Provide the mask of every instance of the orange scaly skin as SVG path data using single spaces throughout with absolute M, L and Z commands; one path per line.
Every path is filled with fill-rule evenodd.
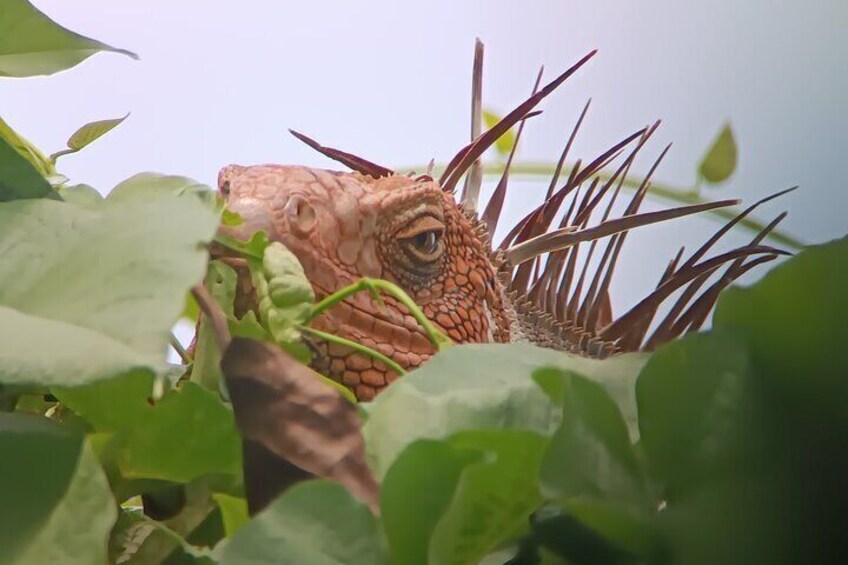
M 238 237 L 248 238 L 255 230 L 264 229 L 272 240 L 281 242 L 299 257 L 318 300 L 364 277 L 387 279 L 401 286 L 421 308 L 425 315 L 455 342 L 510 342 L 510 321 L 507 311 L 505 292 L 479 236 L 452 196 L 427 175 L 414 178 L 396 175 L 377 179 L 358 173 L 344 173 L 293 166 L 268 165 L 247 167 L 231 165 L 219 172 L 219 189 L 231 210 L 243 216 L 245 223 L 229 231 Z M 313 327 L 360 343 L 381 352 L 406 369 L 416 368 L 435 352 L 416 320 L 391 296 L 384 296 L 384 309 L 367 293 L 361 292 L 328 310 L 316 319 Z M 342 346 L 316 342 L 315 368 L 349 387 L 360 400 L 368 400 L 398 376 L 382 363 Z M 431 242 L 437 241 L 435 252 L 429 254 Z

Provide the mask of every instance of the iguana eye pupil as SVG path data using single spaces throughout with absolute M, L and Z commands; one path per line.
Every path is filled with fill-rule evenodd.
M 438 248 L 440 234 L 435 231 L 428 231 L 417 235 L 413 239 L 413 245 L 422 253 L 429 255 L 434 253 Z

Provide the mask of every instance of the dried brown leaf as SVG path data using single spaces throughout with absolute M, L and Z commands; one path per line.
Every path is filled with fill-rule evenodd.
M 357 498 L 368 505 L 377 514 L 379 507 L 379 487 L 366 462 L 360 419 L 356 408 L 337 391 L 320 380 L 317 374 L 272 344 L 243 338 L 235 338 L 224 355 L 221 366 L 233 405 L 237 425 L 244 439 L 262 446 L 265 450 L 311 474 L 336 481 L 343 485 Z M 267 499 L 267 485 L 261 484 L 263 475 L 255 472 L 260 484 L 245 484 L 249 501 L 259 492 L 264 492 Z M 251 504 L 251 510 L 256 510 L 257 504 Z

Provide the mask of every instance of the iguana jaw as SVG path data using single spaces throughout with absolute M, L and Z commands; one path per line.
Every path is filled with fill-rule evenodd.
M 230 210 L 240 214 L 245 223 L 227 231 L 243 240 L 259 229 L 266 230 L 271 240 L 281 242 L 297 255 L 319 299 L 363 277 L 382 278 L 398 284 L 414 299 L 428 318 L 455 342 L 509 341 L 509 331 L 500 289 L 483 244 L 451 195 L 446 193 L 429 177 L 412 178 L 398 175 L 376 179 L 357 173 L 344 173 L 290 166 L 267 165 L 250 167 L 228 166 L 219 174 L 219 188 Z M 385 308 L 366 293 L 360 293 L 324 313 L 313 323 L 316 328 L 371 347 L 408 369 L 416 368 L 435 352 L 418 324 L 400 303 L 384 295 Z M 351 388 L 361 400 L 371 398 L 397 376 L 383 364 L 345 347 L 315 342 L 317 369 Z

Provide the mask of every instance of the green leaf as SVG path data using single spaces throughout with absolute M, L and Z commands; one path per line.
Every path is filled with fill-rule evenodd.
M 752 419 L 759 456 L 749 465 L 734 465 L 738 475 L 709 491 L 694 493 L 679 510 L 689 555 L 716 557 L 717 562 L 761 562 L 828 562 L 844 545 L 844 528 L 835 525 L 844 520 L 844 487 L 848 458 L 844 440 L 848 435 L 848 362 L 844 349 L 848 334 L 845 313 L 848 309 L 848 237 L 822 245 L 808 248 L 776 268 L 750 288 L 732 288 L 721 297 L 714 319 L 714 331 L 728 334 L 748 347 L 752 376 L 750 380 L 759 411 L 746 417 L 737 427 L 737 433 L 750 433 Z M 743 554 L 733 555 L 743 531 L 747 545 Z M 696 537 L 695 527 L 709 527 L 708 536 Z M 746 470 L 750 476 L 736 477 Z
M 617 406 L 602 386 L 576 374 L 554 369 L 542 369 L 533 375 L 562 404 L 563 422 L 551 439 L 541 467 L 540 476 L 544 496 L 555 501 L 560 514 L 534 526 L 540 538 L 549 548 L 578 563 L 621 561 L 623 555 L 646 555 L 654 548 L 651 524 L 653 504 L 646 487 L 646 479 L 630 441 L 626 425 Z M 585 554 L 590 548 L 597 560 Z
M 656 563 L 664 562 L 655 555 L 657 550 L 655 529 L 640 516 L 614 502 L 597 499 L 586 500 L 578 498 L 568 501 L 563 511 L 551 513 L 548 508 L 540 510 L 532 524 L 533 538 L 549 550 L 567 559 L 570 564 L 589 565 Z M 655 558 L 646 560 L 646 556 Z
M 181 196 L 192 194 L 200 197 L 210 210 L 215 210 L 215 193 L 210 187 L 187 177 L 149 172 L 137 174 L 116 185 L 108 195 L 108 200 L 113 203 L 120 202 L 142 202 L 158 197 L 166 197 Z
M 488 553 L 526 528 L 529 517 L 541 501 L 537 472 L 548 440 L 535 432 L 519 430 L 477 430 L 458 433 L 447 441 L 420 440 L 407 447 L 386 474 L 381 493 L 381 510 L 393 560 L 397 563 L 477 563 Z
M 216 260 L 209 263 L 205 284 L 226 315 L 230 332 L 233 337 L 243 337 L 267 341 L 270 337 L 256 318 L 255 312 L 251 310 L 240 319 L 234 315 L 234 301 L 236 293 L 237 275 L 234 269 L 220 260 Z M 197 332 L 194 361 L 191 373 L 191 379 L 212 390 L 219 390 L 222 381 L 220 367 L 221 353 L 218 349 L 217 340 L 209 320 L 204 317 L 201 321 Z M 194 301 L 193 297 L 189 296 L 190 300 Z
M 90 186 L 85 184 L 76 184 L 78 185 L 64 186 L 58 190 L 59 195 L 64 201 L 86 208 L 94 209 L 102 203 L 103 197 L 97 190 Z
M 71 389 L 58 389 L 54 391 L 59 400 L 92 424 L 97 432 L 110 432 L 118 435 L 120 442 L 116 458 L 122 476 L 131 479 L 158 479 L 185 483 L 207 474 L 241 475 L 241 445 L 231 410 L 220 402 L 217 394 L 191 382 L 185 382 L 177 389 L 166 392 L 161 400 L 154 402 L 150 397 L 153 386 L 153 377 L 141 373 Z
M 207 257 L 204 244 L 212 238 L 217 225 L 217 213 L 194 195 L 178 196 L 157 187 L 157 177 L 148 176 L 148 182 L 122 191 L 117 199 L 107 198 L 95 210 L 48 200 L 23 200 L 0 204 L 0 349 L 0 383 L 36 383 L 50 386 L 80 384 L 124 373 L 137 367 L 162 368 L 171 327 L 180 314 L 186 290 L 203 276 Z
M 3 0 L 3 4 L 0 8 L 0 77 L 23 77 L 39 75 L 48 75 L 74 66 L 99 51 L 109 51 L 123 54 L 138 59 L 136 55 L 129 51 L 115 48 L 67 30 L 55 23 L 25 0 Z
M 712 184 L 720 183 L 728 179 L 733 173 L 737 165 L 737 148 L 731 126 L 726 124 L 716 138 L 705 156 L 700 163 L 698 171 L 701 178 Z
M 646 365 L 638 379 L 636 386 L 642 447 L 652 471 L 658 479 L 667 483 L 672 495 L 697 486 L 700 482 L 740 468 L 751 459 L 752 454 L 746 455 L 741 431 L 755 426 L 757 410 L 750 404 L 748 379 L 750 370 L 747 353 L 737 336 L 713 333 L 693 334 L 659 348 Z
M 818 563 L 832 562 L 842 551 L 823 543 L 828 536 L 822 532 L 832 532 L 838 536 L 840 545 L 844 543 L 844 531 L 826 518 L 839 520 L 838 515 L 816 515 L 806 496 L 811 485 L 808 477 L 799 477 L 800 482 L 783 482 L 782 471 L 778 466 L 774 471 L 755 476 L 738 476 L 728 480 L 711 481 L 678 501 L 661 514 L 668 554 L 674 555 L 674 562 L 693 564 L 724 564 L 728 565 Z M 831 496 L 842 487 L 834 483 L 830 492 Z M 798 509 L 807 510 L 799 515 Z
M 219 519 L 215 505 L 210 496 L 207 485 L 200 481 L 186 486 L 184 504 L 178 514 L 163 521 L 154 520 L 145 515 L 141 507 L 122 505 L 117 523 L 113 529 L 110 541 L 110 563 L 119 563 L 129 565 L 146 565 L 156 563 L 179 563 L 183 565 L 213 565 L 218 562 L 213 552 L 206 548 L 220 539 L 220 532 L 211 539 L 203 539 L 197 544 L 206 547 L 198 547 L 190 542 L 197 533 L 203 538 L 203 530 Z
M 484 456 L 464 468 L 450 504 L 434 529 L 429 545 L 431 563 L 477 563 L 488 553 L 526 528 L 530 516 L 541 502 L 538 477 L 540 464 L 548 440 L 537 433 L 519 430 L 485 430 L 463 432 L 451 438 L 449 443 L 456 448 L 480 450 Z M 417 505 L 407 495 L 407 503 L 413 512 L 417 511 Z M 423 488 L 422 497 L 432 496 L 432 491 Z
M 8 459 L 0 467 L 0 562 L 24 565 L 35 563 L 106 564 L 108 536 L 116 517 L 115 505 L 104 474 L 83 438 L 42 417 L 18 414 L 0 414 L 0 453 L 14 454 L 13 461 Z
M 224 206 L 221 213 L 221 223 L 223 226 L 232 227 L 238 226 L 244 223 L 244 219 L 238 213 L 228 209 Z
M 56 195 L 51 186 L 38 170 L 26 159 L 4 138 L 0 136 L 0 203 L 21 199 L 36 199 Z
M 539 381 L 558 379 L 562 387 L 558 401 L 562 404 L 562 423 L 552 438 L 541 467 L 540 474 L 543 493 L 547 499 L 564 500 L 575 497 L 597 498 L 617 501 L 622 504 L 628 503 L 638 508 L 649 509 L 650 504 L 645 491 L 645 483 L 629 438 L 627 428 L 618 408 L 602 386 L 576 374 L 554 369 L 543 369 L 533 374 Z
M 43 155 L 41 151 L 15 131 L 0 117 L 0 137 L 4 140 L 35 168 L 40 175 L 46 178 L 56 174 L 55 168 L 49 159 Z
M 261 270 L 253 269 L 253 278 L 258 300 L 258 309 L 265 325 L 278 345 L 298 360 L 308 363 L 312 356 L 311 351 L 303 341 L 299 326 L 307 323 L 315 300 L 314 292 L 297 257 L 279 242 L 274 242 L 264 249 Z
M 222 356 L 215 333 L 210 320 L 204 316 L 198 325 L 195 338 L 194 361 L 191 368 L 191 380 L 211 390 L 219 390 L 222 382 L 222 376 L 220 365 Z M 204 283 L 230 320 L 233 318 L 233 302 L 236 284 L 236 274 L 234 270 L 219 260 L 209 262 Z M 194 302 L 193 296 L 189 293 L 189 299 Z
M 129 115 L 129 113 L 120 118 L 95 121 L 88 123 L 81 127 L 68 139 L 67 144 L 68 149 L 60 151 L 51 155 L 50 160 L 55 162 L 58 157 L 67 154 L 76 152 L 82 149 L 107 133 L 122 123 Z
M 199 306 L 191 293 L 191 292 L 186 293 L 185 303 L 181 318 L 186 320 L 194 324 L 196 323 L 200 314 Z
M 226 536 L 230 537 L 236 533 L 249 519 L 247 501 L 242 497 L 238 497 L 223 493 L 213 493 L 212 497 L 218 505 L 222 516 Z
M 119 460 L 119 466 L 124 477 L 161 479 L 177 482 L 187 482 L 207 474 L 241 475 L 241 445 L 231 410 L 221 403 L 216 392 L 210 391 L 192 382 L 184 382 L 181 387 L 167 394 L 151 408 L 144 421 L 137 422 L 128 432 L 126 443 Z
M 251 259 L 262 260 L 265 250 L 270 244 L 267 233 L 263 230 L 259 230 L 252 235 L 249 241 L 241 241 L 229 236 L 221 234 L 216 235 L 215 241 L 225 247 L 240 253 Z
M 397 380 L 373 401 L 364 429 L 369 460 L 377 477 L 383 476 L 397 455 L 409 444 L 421 438 L 444 439 L 462 430 L 481 429 L 514 429 L 534 431 L 543 435 L 551 435 L 560 424 L 561 410 L 531 377 L 533 371 L 545 367 L 555 367 L 576 372 L 602 384 L 618 402 L 626 419 L 629 413 L 635 421 L 634 381 L 646 357 L 642 355 L 623 355 L 600 361 L 524 344 L 470 344 L 452 347 L 436 355 L 422 367 Z
M 659 349 L 640 375 L 637 387 L 643 447 L 653 472 L 668 484 L 668 507 L 660 515 L 669 554 L 685 563 L 814 563 L 831 561 L 844 544 L 844 529 L 834 525 L 843 520 L 845 503 L 842 495 L 848 461 L 844 446 L 848 431 L 846 412 L 848 363 L 843 350 L 848 334 L 844 313 L 848 307 L 845 289 L 848 284 L 848 238 L 809 248 L 779 266 L 750 288 L 731 288 L 721 296 L 710 334 L 689 337 Z
M 516 143 L 516 139 L 515 134 L 511 128 L 495 141 L 494 147 L 499 155 L 503 157 L 507 157 Z M 489 110 L 485 109 L 482 112 L 483 121 L 487 129 L 490 129 L 496 125 L 502 118 L 502 117 Z
M 406 448 L 387 472 L 381 487 L 381 513 L 392 557 L 393 562 L 411 565 L 428 563 L 429 545 L 431 537 L 441 517 L 449 507 L 464 469 L 481 458 L 483 454 L 477 450 L 454 447 L 447 442 L 431 440 L 419 440 Z
M 322 565 L 387 565 L 388 559 L 377 521 L 365 505 L 357 501 L 339 484 L 323 480 L 314 480 L 299 484 L 287 491 L 264 510 L 243 526 L 229 541 L 223 551 L 222 565 L 244 565 L 275 564 L 282 562 Z
M 90 423 L 95 430 L 102 433 L 111 433 L 132 428 L 140 422 L 146 421 L 151 411 L 151 405 L 155 376 L 145 370 L 136 370 L 116 378 L 101 380 L 90 384 L 69 388 L 55 387 L 50 390 L 63 404 Z
M 748 288 L 734 287 L 723 293 L 718 303 L 713 323 L 715 328 L 734 331 L 748 342 L 757 373 L 768 377 L 768 388 L 779 390 L 788 400 L 809 402 L 817 410 L 825 410 L 844 423 L 848 423 L 848 413 L 845 409 L 848 398 L 848 358 L 843 349 L 848 341 L 848 244 L 848 237 L 822 245 L 810 247 L 772 270 L 757 283 Z

